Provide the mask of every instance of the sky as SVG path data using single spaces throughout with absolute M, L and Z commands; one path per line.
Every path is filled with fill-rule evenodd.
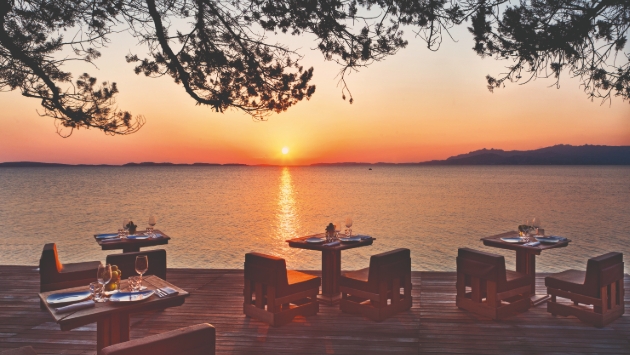
M 431 52 L 422 40 L 408 35 L 409 45 L 394 55 L 350 75 L 347 81 L 354 98 L 353 105 L 344 100 L 336 78 L 339 68 L 335 63 L 325 61 L 321 53 L 311 49 L 315 44 L 313 37 L 278 38 L 304 55 L 303 66 L 315 68 L 313 82 L 318 87 L 313 97 L 297 104 L 284 113 L 271 115 L 267 121 L 259 122 L 236 110 L 220 113 L 198 105 L 170 77 L 152 78 L 133 74 L 133 65 L 125 62 L 125 55 L 131 53 L 144 54 L 144 49 L 125 33 L 114 35 L 109 47 L 101 50 L 103 56 L 96 62 L 98 68 L 81 66 L 69 67 L 75 77 L 86 71 L 100 80 L 117 82 L 120 92 L 116 100 L 119 108 L 146 116 L 146 124 L 139 132 L 126 136 L 109 136 L 95 129 L 74 131 L 68 139 L 57 136 L 53 118 L 38 116 L 42 109 L 37 100 L 22 97 L 18 91 L 0 93 L 0 161 L 34 161 L 76 164 L 123 164 L 128 162 L 227 163 L 299 165 L 321 162 L 417 162 L 444 158 L 483 148 L 528 150 L 559 144 L 630 145 L 630 104 L 617 98 L 605 103 L 589 100 L 577 80 L 564 72 L 559 90 L 551 79 L 541 79 L 522 85 L 512 83 L 490 94 L 486 87 L 485 75 L 498 76 L 508 63 L 478 56 L 474 52 L 472 35 L 462 26 L 451 32 L 456 41 L 445 39 L 439 51 Z M 281 153 L 286 146 L 288 154 Z

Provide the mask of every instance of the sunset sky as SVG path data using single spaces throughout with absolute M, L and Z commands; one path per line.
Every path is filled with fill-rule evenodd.
M 0 161 L 37 161 L 66 163 L 109 164 L 149 161 L 183 163 L 309 164 L 316 162 L 360 161 L 365 162 L 414 162 L 439 159 L 481 148 L 534 149 L 557 144 L 574 144 L 630 145 L 630 104 L 614 97 L 611 103 L 591 102 L 579 86 L 579 81 L 564 74 L 560 89 L 556 89 L 552 80 L 539 79 L 526 85 L 510 84 L 492 94 L 486 88 L 485 75 L 499 75 L 507 63 L 477 56 L 472 49 L 472 37 L 463 26 L 452 32 L 458 43 L 446 38 L 439 52 L 430 52 L 420 39 L 408 35 L 409 46 L 397 54 L 349 76 L 347 80 L 355 100 L 352 105 L 343 100 L 335 77 L 339 68 L 336 64 L 324 61 L 321 53 L 310 49 L 315 45 L 312 37 L 291 38 L 283 41 L 303 54 L 305 67 L 315 66 L 313 84 L 318 86 L 313 98 L 299 103 L 284 113 L 271 115 L 267 122 L 257 122 L 240 112 L 215 113 L 208 107 L 199 106 L 169 77 L 155 79 L 134 75 L 133 64 L 126 63 L 124 56 L 129 53 L 144 54 L 129 35 L 117 34 L 97 62 L 98 69 L 82 66 L 71 69 L 75 77 L 86 71 L 100 80 L 117 81 L 120 91 L 117 100 L 119 108 L 146 116 L 146 124 L 136 135 L 111 137 L 95 129 L 75 131 L 69 139 L 57 136 L 52 118 L 39 116 L 37 111 L 42 111 L 38 101 L 22 97 L 18 91 L 0 94 Z M 282 147 L 289 147 L 289 154 L 282 154 Z

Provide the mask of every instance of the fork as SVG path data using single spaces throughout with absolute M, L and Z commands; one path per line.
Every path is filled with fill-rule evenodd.
M 155 291 L 155 292 L 158 296 L 158 297 L 162 298 L 162 297 L 166 296 L 166 293 L 162 290 L 159 288 L 158 287 Z

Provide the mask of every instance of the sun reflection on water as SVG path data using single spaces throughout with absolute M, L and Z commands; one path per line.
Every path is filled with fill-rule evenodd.
M 289 167 L 283 167 L 280 178 L 278 198 L 277 223 L 277 237 L 284 247 L 284 252 L 291 255 L 295 254 L 298 250 L 288 247 L 285 240 L 299 236 L 299 232 L 300 228 L 299 223 L 299 217 L 296 206 L 295 193 L 291 174 Z M 287 263 L 289 263 L 291 257 L 287 258 Z

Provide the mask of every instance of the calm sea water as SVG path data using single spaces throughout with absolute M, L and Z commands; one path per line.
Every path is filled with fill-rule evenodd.
M 411 248 L 413 270 L 453 271 L 458 247 L 469 247 L 504 254 L 510 267 L 514 268 L 514 252 L 483 247 L 480 238 L 514 229 L 528 217 L 539 217 L 547 233 L 569 237 L 574 241 L 567 247 L 543 252 L 537 259 L 538 270 L 552 272 L 573 268 L 584 269 L 587 258 L 611 251 L 621 251 L 630 259 L 630 167 L 375 167 L 371 171 L 363 167 L 75 167 L 71 168 L 0 168 L 0 264 L 37 264 L 43 245 L 48 242 L 57 243 L 62 263 L 104 259 L 109 252 L 102 252 L 91 236 L 96 233 L 116 231 L 127 216 L 144 228 L 151 213 L 158 217 L 157 227 L 173 237 L 167 247 L 169 267 L 214 268 L 242 268 L 245 252 L 257 251 L 285 257 L 289 267 L 297 269 L 321 269 L 321 256 L 319 252 L 289 248 L 285 240 L 297 236 L 323 232 L 327 223 L 343 221 L 350 214 L 354 220 L 353 232 L 377 237 L 374 245 L 342 252 L 342 269 L 366 268 L 370 255 L 400 247 Z

